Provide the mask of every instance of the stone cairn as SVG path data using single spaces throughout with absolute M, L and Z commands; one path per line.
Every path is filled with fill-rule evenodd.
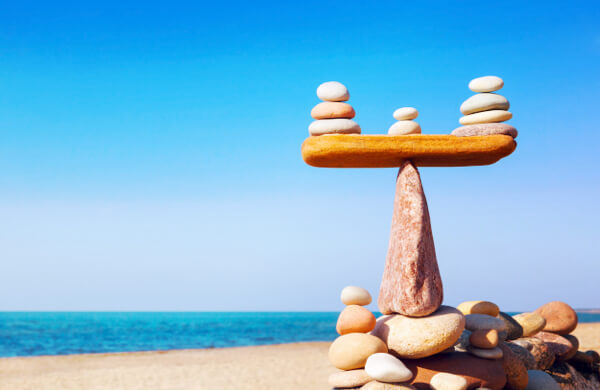
M 568 304 L 557 301 L 548 303 L 531 312 L 511 316 L 503 312 L 492 302 L 482 300 L 463 302 L 455 308 L 443 305 L 443 288 L 437 261 L 427 204 L 416 163 L 408 159 L 399 162 L 389 247 L 378 298 L 378 306 L 383 315 L 377 319 L 365 306 L 371 303 L 371 295 L 363 288 L 352 286 L 342 289 L 341 300 L 346 306 L 339 316 L 336 329 L 340 336 L 330 345 L 329 360 L 339 371 L 329 376 L 329 385 L 337 389 L 391 390 L 403 389 L 463 390 L 468 389 L 508 390 L 600 389 L 600 356 L 594 351 L 579 351 L 579 342 L 571 333 L 578 324 L 577 314 Z M 453 131 L 452 136 L 517 136 L 513 126 L 496 123 L 511 118 L 506 99 L 490 93 L 501 88 L 504 82 L 494 75 L 473 80 L 469 85 L 472 90 L 480 93 L 467 100 L 460 109 L 466 116 L 460 119 L 464 126 Z M 316 120 L 309 129 L 311 135 L 338 133 L 359 134 L 360 128 L 351 121 L 355 111 L 348 105 L 342 106 L 331 104 L 350 98 L 345 86 L 335 82 L 321 84 L 317 92 L 319 98 L 327 101 L 316 106 L 311 113 Z M 420 126 L 406 124 L 419 115 L 415 108 L 405 107 L 395 111 L 394 116 L 399 122 L 391 126 L 389 133 L 398 138 L 420 134 Z M 327 148 L 303 151 L 307 154 L 333 154 L 336 159 L 340 153 L 328 141 Z M 363 151 L 352 152 L 366 156 L 364 166 L 373 168 L 373 155 Z M 343 162 L 326 160 L 319 160 L 325 166 L 345 166 Z M 348 150 L 348 140 L 339 140 L 342 150 Z M 343 120 L 350 121 L 340 125 L 328 121 Z M 454 162 L 441 164 L 433 166 L 453 166 Z M 434 142 L 445 142 L 447 135 Z

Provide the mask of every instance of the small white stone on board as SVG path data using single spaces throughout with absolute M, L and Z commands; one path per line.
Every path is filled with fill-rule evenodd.
M 430 385 L 432 389 L 437 390 L 463 390 L 467 389 L 468 383 L 464 377 L 448 373 L 438 373 L 433 376 L 430 381 Z
M 463 116 L 459 119 L 459 123 L 463 125 L 479 124 L 484 123 L 494 123 L 503 122 L 508 120 L 512 118 L 512 113 L 504 110 L 492 110 L 488 111 L 479 112 Z
M 504 96 L 493 93 L 480 93 L 470 97 L 464 101 L 460 108 L 461 112 L 466 115 L 478 112 L 493 110 L 508 110 L 510 107 L 509 101 Z
M 504 84 L 503 80 L 499 77 L 495 76 L 483 76 L 485 77 L 474 78 L 469 84 L 469 89 L 475 92 L 491 92 L 496 91 L 502 88 Z
M 417 109 L 413 107 L 403 107 L 394 111 L 393 116 L 396 120 L 400 121 L 401 120 L 411 120 L 417 118 L 419 113 Z
M 390 135 L 400 135 L 419 134 L 421 133 L 421 129 L 420 125 L 416 122 L 409 120 L 400 120 L 395 123 L 389 128 L 388 133 Z
M 321 84 L 317 89 L 317 95 L 321 100 L 326 101 L 331 101 L 335 102 L 340 101 L 347 101 L 350 97 L 348 89 L 343 84 L 336 81 L 329 81 Z
M 312 122 L 309 126 L 309 131 L 310 135 L 315 136 L 329 134 L 360 134 L 361 130 L 360 126 L 357 123 L 350 119 L 325 119 L 323 120 L 317 120 Z
M 365 371 L 370 377 L 378 381 L 387 383 L 402 382 L 410 380 L 414 374 L 396 357 L 387 353 L 376 353 L 369 356 L 366 362 Z
M 365 289 L 360 287 L 354 286 L 348 286 L 342 289 L 340 298 L 342 302 L 346 305 L 355 305 L 366 306 L 372 302 L 372 298 L 369 292 Z

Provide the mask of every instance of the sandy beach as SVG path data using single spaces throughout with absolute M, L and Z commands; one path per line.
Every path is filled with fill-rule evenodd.
M 329 342 L 311 342 L 268 346 L 216 349 L 139 352 L 133 353 L 97 354 L 12 358 L 0 358 L 0 390 L 18 390 L 83 389 L 87 390 L 186 389 L 271 389 L 283 390 L 328 389 L 327 376 L 337 370 L 328 363 L 327 354 Z M 585 323 L 578 326 L 574 333 L 579 339 L 583 350 L 594 349 L 600 352 L 600 323 Z

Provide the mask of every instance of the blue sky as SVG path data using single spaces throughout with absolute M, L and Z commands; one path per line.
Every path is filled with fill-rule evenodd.
M 300 153 L 319 83 L 335 79 L 347 84 L 363 133 L 384 133 L 393 122 L 392 111 L 401 106 L 417 106 L 423 133 L 448 133 L 458 125 L 460 103 L 472 94 L 466 86 L 472 78 L 493 73 L 506 81 L 501 93 L 511 101 L 512 124 L 520 130 L 517 152 L 494 166 L 463 168 L 423 168 L 421 173 L 428 198 L 447 305 L 471 299 L 491 299 L 507 311 L 532 309 L 549 300 L 561 299 L 577 307 L 600 307 L 594 289 L 600 276 L 597 246 L 600 190 L 600 109 L 600 5 L 596 2 L 407 2 L 231 2 L 222 4 L 195 2 L 104 2 L 100 4 L 25 2 L 0 5 L 0 244 L 1 250 L 0 310 L 339 310 L 339 290 L 349 283 L 366 287 L 376 296 L 384 264 L 391 219 L 395 170 L 321 170 L 304 165 Z

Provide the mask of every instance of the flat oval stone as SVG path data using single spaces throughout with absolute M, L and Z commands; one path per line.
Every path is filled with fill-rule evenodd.
M 318 104 L 313 108 L 311 112 L 311 116 L 315 119 L 329 119 L 344 118 L 351 119 L 355 117 L 355 112 L 352 106 L 346 103 L 340 102 L 323 102 Z
M 457 309 L 465 315 L 472 314 L 483 314 L 495 317 L 499 314 L 499 309 L 497 305 L 491 302 L 487 301 L 466 301 L 457 306 Z
M 390 135 L 400 135 L 417 134 L 421 134 L 421 129 L 420 125 L 416 122 L 409 120 L 400 120 L 395 123 L 389 128 L 388 133 Z
M 537 370 L 528 370 L 528 384 L 525 390 L 561 390 L 560 386 L 550 375 L 543 371 Z
M 361 128 L 357 123 L 350 119 L 324 119 L 313 121 L 309 126 L 309 131 L 310 135 L 315 136 L 323 135 L 328 134 L 361 134 Z
M 480 329 L 472 332 L 469 338 L 469 343 L 474 347 L 478 348 L 489 349 L 494 348 L 498 346 L 499 340 L 498 332 L 494 329 L 486 330 Z
M 516 139 L 518 132 L 516 128 L 508 124 L 502 123 L 484 123 L 482 124 L 468 125 L 459 127 L 455 129 L 451 132 L 451 135 L 458 136 L 474 136 L 497 135 L 508 135 Z
M 326 101 L 331 101 L 335 102 L 342 101 L 347 101 L 350 97 L 348 89 L 343 84 L 336 81 L 331 81 L 320 84 L 317 90 L 317 95 L 319 99 Z
M 546 324 L 543 329 L 545 331 L 565 335 L 571 333 L 576 327 L 578 323 L 578 318 L 576 313 L 572 307 L 563 302 L 558 301 L 554 301 L 546 304 L 535 310 L 535 313 L 539 314 L 546 320 Z
M 418 117 L 418 111 L 416 108 L 412 107 L 403 107 L 394 111 L 393 116 L 395 119 L 399 121 L 404 120 L 410 120 L 414 119 Z
M 370 356 L 366 361 L 365 370 L 369 376 L 378 381 L 388 383 L 401 382 L 405 382 L 411 379 L 413 374 L 398 358 L 387 353 L 377 353 Z
M 469 89 L 475 92 L 493 92 L 498 90 L 502 88 L 504 84 L 503 80 L 499 77 L 495 76 L 484 76 L 482 77 L 476 78 L 470 81 L 469 85 Z
M 505 388 L 509 390 L 523 390 L 526 388 L 528 381 L 527 369 L 525 365 L 515 353 L 505 343 L 501 343 L 499 346 L 503 353 L 502 364 L 507 377 L 507 383 Z
M 532 336 L 542 330 L 545 326 L 546 322 L 543 317 L 536 313 L 522 313 L 514 316 L 513 317 L 514 320 L 519 323 L 523 329 L 523 337 L 528 337 Z
M 549 347 L 551 352 L 555 355 L 558 360 L 564 361 L 569 359 L 574 356 L 574 355 L 577 350 L 571 342 L 564 337 L 550 332 L 541 331 L 536 334 L 532 337 L 542 341 Z
M 480 93 L 470 97 L 461 105 L 460 110 L 464 115 L 466 115 L 478 112 L 493 110 L 497 109 L 500 110 L 508 110 L 510 106 L 509 102 L 504 96 L 492 93 Z
M 501 349 L 497 347 L 490 349 L 485 349 L 473 347 L 472 346 L 468 348 L 468 352 L 469 352 L 475 356 L 486 359 L 500 359 L 503 357 L 503 353 Z
M 364 369 L 355 369 L 357 370 L 342 371 L 334 373 L 329 376 L 328 382 L 331 387 L 338 388 L 352 388 L 362 386 L 367 383 L 373 380 L 366 372 Z
M 438 373 L 431 378 L 430 385 L 433 390 L 463 390 L 467 389 L 468 383 L 466 379 L 461 376 L 456 375 L 447 373 Z
M 459 123 L 463 125 L 480 124 L 484 123 L 501 122 L 506 121 L 512 118 L 512 113 L 504 110 L 490 110 L 471 114 L 463 116 L 459 119 Z
M 409 382 L 416 387 L 426 389 L 433 376 L 439 373 L 448 373 L 460 376 L 466 379 L 468 384 L 468 388 L 481 387 L 485 387 L 495 390 L 502 390 L 506 382 L 506 376 L 500 360 L 481 359 L 468 353 L 460 352 L 454 352 L 446 354 L 440 354 L 421 359 L 411 360 L 404 361 L 405 365 L 416 375 Z
M 386 345 L 378 338 L 369 334 L 359 333 L 350 333 L 338 337 L 331 345 L 329 351 L 329 358 L 331 363 L 336 367 L 343 370 L 349 370 L 363 368 L 368 357 L 375 353 L 384 352 L 388 352 Z
M 470 314 L 465 316 L 466 322 L 465 328 L 472 331 L 479 330 L 485 330 L 494 329 L 499 332 L 506 330 L 506 326 L 503 321 L 495 317 L 483 314 Z
M 362 390 L 415 390 L 415 387 L 411 386 L 407 384 L 397 383 L 387 383 L 376 381 L 372 381 L 359 388 Z
M 459 338 L 464 328 L 465 321 L 462 313 L 452 307 L 441 306 L 437 311 L 426 317 L 409 317 L 398 314 L 394 315 L 383 316 L 378 319 L 375 328 L 371 333 L 385 342 L 391 352 L 401 358 L 413 359 L 425 357 L 439 353 L 452 346 Z
M 340 314 L 337 321 L 336 330 L 340 335 L 351 333 L 366 333 L 371 331 L 375 327 L 376 319 L 372 312 L 360 305 L 348 305 Z
M 506 333 L 507 331 L 506 340 L 512 340 L 517 339 L 523 336 L 523 329 L 520 324 L 516 321 L 509 315 L 503 312 L 500 312 L 497 317 L 505 323 L 506 327 Z
M 346 305 L 355 305 L 366 306 L 372 302 L 372 298 L 369 292 L 365 289 L 360 287 L 354 286 L 348 286 L 342 289 L 340 298 L 342 302 Z

